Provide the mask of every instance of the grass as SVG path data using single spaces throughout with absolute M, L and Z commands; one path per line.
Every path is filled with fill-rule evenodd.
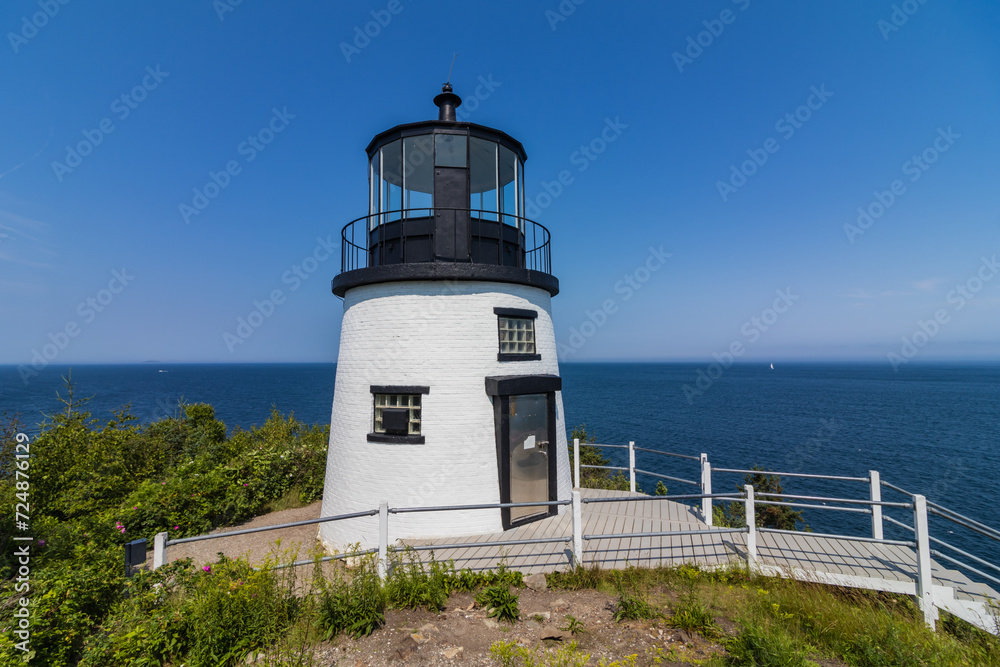
M 914 602 L 906 596 L 834 587 L 758 576 L 742 568 L 706 571 L 690 565 L 673 568 L 627 569 L 618 571 L 589 568 L 548 575 L 549 587 L 569 590 L 592 589 L 619 593 L 614 613 L 616 620 L 639 618 L 654 619 L 651 610 L 662 616 L 664 624 L 694 632 L 720 643 L 725 648 L 706 662 L 706 666 L 811 667 L 823 659 L 837 659 L 852 667 L 955 667 L 1000 665 L 1000 639 L 945 613 L 936 633 L 925 626 Z M 736 628 L 726 633 L 716 621 L 725 617 Z M 646 599 L 666 599 L 659 607 Z
M 318 664 L 317 644 L 340 634 L 360 638 L 380 631 L 388 608 L 421 608 L 438 612 L 455 591 L 473 591 L 476 602 L 510 629 L 520 619 L 517 591 L 521 575 L 502 566 L 488 573 L 457 572 L 451 562 L 420 562 L 412 551 L 395 555 L 387 581 L 379 581 L 374 555 L 358 557 L 352 568 L 314 569 L 310 595 L 295 596 L 295 570 L 253 570 L 243 560 L 222 558 L 207 570 L 179 562 L 129 579 L 129 592 L 97 634 L 86 640 L 80 665 L 239 665 L 250 654 L 263 666 L 311 667 Z M 613 618 L 658 627 L 678 628 L 705 636 L 708 655 L 697 658 L 704 667 L 814 667 L 824 660 L 837 660 L 851 667 L 959 667 L 1000 664 L 1000 640 L 944 613 L 937 633 L 927 629 L 915 604 L 908 597 L 761 577 L 741 568 L 711 571 L 685 566 L 674 568 L 583 569 L 547 575 L 551 589 L 596 589 L 616 596 Z M 489 653 L 497 665 L 515 667 L 644 667 L 682 658 L 658 648 L 595 663 L 573 640 L 559 647 L 524 647 L 511 642 L 496 642 Z M 567 614 L 564 630 L 578 636 L 586 631 L 578 619 Z M 596 634 L 587 633 L 587 642 L 599 641 Z

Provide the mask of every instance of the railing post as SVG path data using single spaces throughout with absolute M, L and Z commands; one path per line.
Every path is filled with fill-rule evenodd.
M 388 562 L 388 502 L 384 500 L 379 504 L 379 532 L 378 555 L 377 569 L 379 577 L 384 580 L 386 578 Z
M 701 471 L 701 493 L 704 495 L 712 495 L 711 466 L 706 453 L 701 453 L 700 457 Z M 702 508 L 703 520 L 710 528 L 713 524 L 713 510 L 711 498 L 702 498 Z
M 925 623 L 933 630 L 938 617 L 938 611 L 933 602 L 932 589 L 933 584 L 930 554 L 930 545 L 927 514 L 926 498 L 922 495 L 913 495 L 913 503 L 917 566 L 916 579 L 916 592 L 920 608 L 923 612 Z
M 881 505 L 872 504 L 871 509 L 872 535 L 874 539 L 884 539 L 883 526 L 882 509 Z M 881 502 L 881 490 L 880 475 L 878 471 L 873 470 L 869 472 L 870 490 L 870 500 L 874 503 Z
M 157 534 L 154 539 L 154 547 L 153 568 L 154 570 L 166 564 L 166 544 L 168 533 L 164 531 Z
M 746 497 L 745 504 L 745 512 L 746 522 L 748 530 L 747 535 L 747 562 L 749 570 L 754 571 L 757 569 L 758 554 L 757 551 L 757 533 L 755 517 L 754 488 L 752 485 L 744 485 Z
M 579 439 L 575 437 L 573 441 L 574 445 L 574 461 L 575 487 L 577 488 L 581 487 L 580 470 Z
M 629 467 L 630 489 L 632 493 L 636 492 L 635 454 L 634 445 L 634 441 L 630 441 L 628 446 L 629 454 Z
M 582 513 L 582 507 L 581 494 L 579 490 L 574 490 L 572 493 L 572 523 L 573 543 L 572 547 L 575 566 L 583 566 Z

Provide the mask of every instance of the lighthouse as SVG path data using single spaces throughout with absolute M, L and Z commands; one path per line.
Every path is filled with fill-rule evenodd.
M 332 292 L 343 299 L 343 315 L 321 516 L 331 516 L 371 510 L 386 500 L 390 508 L 545 502 L 571 498 L 570 468 L 551 305 L 560 285 L 551 271 L 551 237 L 545 226 L 524 217 L 524 146 L 504 131 L 455 119 L 461 100 L 448 83 L 434 99 L 438 119 L 398 125 L 375 136 L 366 148 L 369 190 L 369 213 L 347 224 L 342 230 L 341 271 L 332 281 Z M 389 540 L 472 535 L 510 529 L 557 513 L 557 507 L 545 505 L 393 514 L 389 522 Z M 378 522 L 370 516 L 321 524 L 319 538 L 329 550 L 342 550 L 358 543 L 365 549 L 378 543 Z

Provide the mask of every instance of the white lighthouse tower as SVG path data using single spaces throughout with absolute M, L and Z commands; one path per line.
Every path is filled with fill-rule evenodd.
M 331 287 L 344 305 L 322 513 L 324 517 L 374 509 L 384 500 L 392 507 L 430 507 L 456 505 L 543 502 L 570 498 L 571 485 L 559 372 L 550 301 L 558 292 L 558 280 L 551 274 L 549 230 L 524 217 L 524 151 L 521 143 L 500 130 L 456 120 L 455 110 L 462 102 L 447 83 L 433 102 L 439 107 L 438 120 L 402 124 L 376 135 L 368 146 L 369 214 L 344 226 L 342 234 L 342 266 Z M 497 532 L 554 514 L 556 507 L 538 506 L 391 515 L 389 540 Z M 368 548 L 378 542 L 378 521 L 368 517 L 321 524 L 320 538 L 328 549 L 342 549 L 357 542 Z

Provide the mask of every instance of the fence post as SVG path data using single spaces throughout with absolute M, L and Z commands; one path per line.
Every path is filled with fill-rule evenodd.
M 712 495 L 711 466 L 706 453 L 701 453 L 700 457 L 701 471 L 701 493 L 704 495 Z M 702 498 L 702 508 L 703 520 L 710 528 L 713 524 L 713 510 L 711 498 Z
M 574 461 L 575 483 L 575 487 L 578 488 L 581 486 L 580 471 L 579 438 L 574 438 L 573 442 L 574 446 Z
M 575 489 L 572 493 L 572 523 L 573 543 L 572 547 L 575 566 L 583 566 L 582 514 L 581 492 Z
M 932 589 L 933 584 L 930 555 L 930 546 L 927 513 L 926 498 L 922 495 L 913 495 L 914 522 L 917 564 L 916 581 L 916 592 L 920 608 L 923 612 L 925 622 L 931 629 L 935 629 L 935 622 L 938 617 L 938 611 L 933 602 Z
M 166 543 L 168 533 L 164 531 L 157 534 L 154 539 L 154 549 L 153 568 L 154 570 L 166 564 Z
M 748 568 L 752 571 L 756 571 L 758 558 L 757 547 L 757 532 L 755 518 L 754 489 L 753 485 L 744 485 L 746 497 L 745 504 L 745 512 L 746 522 L 748 530 L 747 535 L 747 560 Z
M 636 474 L 634 441 L 630 441 L 628 446 L 629 452 L 629 466 L 630 490 L 632 493 L 636 493 Z
M 384 580 L 386 578 L 388 562 L 388 501 L 382 500 L 379 506 L 379 528 L 378 559 L 377 568 L 379 577 Z
M 872 535 L 874 539 L 884 539 L 883 526 L 882 509 L 881 505 L 872 504 L 871 509 Z M 873 470 L 869 472 L 870 490 L 870 500 L 873 502 L 881 502 L 881 492 L 880 475 L 878 471 Z

